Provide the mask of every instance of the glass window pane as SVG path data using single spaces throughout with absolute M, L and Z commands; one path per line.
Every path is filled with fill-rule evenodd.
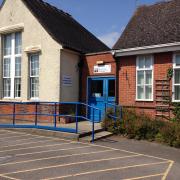
M 92 80 L 91 83 L 91 97 L 102 97 L 103 95 L 103 80 Z
M 4 97 L 10 97 L 11 95 L 11 79 L 4 79 L 3 87 L 4 93 Z
M 150 56 L 146 56 L 145 59 L 145 68 L 151 68 L 152 63 L 151 58 Z
M 39 55 L 32 55 L 30 61 L 31 70 L 30 75 L 33 76 L 39 76 Z
M 175 84 L 180 84 L 180 69 L 176 70 L 175 71 Z
M 16 57 L 15 60 L 15 75 L 16 77 L 20 77 L 21 75 L 21 57 Z
M 115 80 L 109 80 L 108 83 L 108 97 L 115 97 Z
M 138 63 L 139 69 L 143 69 L 144 67 L 144 62 L 145 64 L 144 57 L 139 57 L 139 62 L 138 60 L 139 65 Z
M 137 83 L 138 81 L 138 85 L 143 85 L 144 83 L 144 71 L 138 71 L 138 76 L 137 79 L 138 77 Z
M 7 34 L 9 35 L 5 35 L 4 38 L 4 55 L 11 55 L 11 34 Z
M 146 92 L 145 97 L 147 99 L 152 99 L 152 86 L 146 86 L 145 89 L 146 87 L 145 92 Z
M 19 32 L 15 34 L 15 54 L 21 54 L 22 40 L 21 33 Z
M 180 86 L 175 86 L 175 100 L 180 100 Z
M 10 68 L 11 65 L 10 58 L 6 58 L 4 59 L 3 68 L 3 77 L 10 77 L 10 73 L 11 67 Z
M 145 71 L 146 75 L 146 84 L 151 85 L 152 83 L 152 71 Z
M 144 86 L 138 86 L 138 90 L 137 88 L 138 94 L 138 99 L 144 99 Z
M 19 78 L 15 78 L 15 97 L 21 97 L 21 79 Z
M 39 78 L 31 78 L 31 98 L 38 98 L 39 96 Z
M 176 66 L 180 66 L 180 55 L 176 55 Z

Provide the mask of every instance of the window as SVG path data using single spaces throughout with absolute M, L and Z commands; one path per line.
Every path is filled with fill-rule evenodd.
M 37 54 L 33 54 L 31 55 L 30 56 L 30 98 L 35 99 L 33 98 L 38 98 L 39 96 L 39 55 Z
M 102 97 L 103 95 L 103 80 L 92 80 L 91 83 L 91 97 Z
M 136 98 L 137 100 L 152 101 L 153 99 L 153 60 L 152 56 L 147 55 L 145 56 L 141 56 L 137 57 L 136 74 Z
M 6 98 L 17 98 L 21 97 L 21 52 L 22 40 L 21 33 L 19 32 L 17 33 L 15 33 L 4 35 L 3 48 L 3 97 Z
M 175 54 L 174 57 L 174 61 L 173 65 L 174 71 L 173 86 L 174 91 L 173 100 L 178 102 L 179 101 L 180 103 L 180 54 Z
M 108 97 L 115 97 L 115 80 L 109 80 L 108 83 Z

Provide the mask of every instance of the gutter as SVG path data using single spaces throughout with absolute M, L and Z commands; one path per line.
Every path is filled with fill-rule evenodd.
M 177 43 L 171 43 L 163 44 L 148 46 L 139 47 L 124 49 L 117 50 L 113 50 L 114 56 L 115 57 L 129 56 L 133 55 L 150 54 L 156 53 L 165 52 L 180 51 L 180 42 L 175 42 Z

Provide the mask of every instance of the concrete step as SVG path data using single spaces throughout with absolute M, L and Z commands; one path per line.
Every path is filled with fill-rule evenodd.
M 97 140 L 105 138 L 114 135 L 111 133 L 106 131 L 102 131 L 102 132 L 95 133 L 95 136 L 94 141 L 98 141 Z M 90 135 L 88 135 L 84 137 L 79 138 L 79 141 L 84 142 L 92 142 L 92 134 Z

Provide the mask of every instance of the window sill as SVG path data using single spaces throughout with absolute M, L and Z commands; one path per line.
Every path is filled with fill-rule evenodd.
M 173 103 L 180 103 L 180 100 L 172 100 Z
M 40 101 L 40 99 L 38 98 L 30 98 L 30 100 L 31 102 L 36 101 Z
M 134 101 L 139 102 L 153 102 L 154 100 L 153 99 L 149 100 L 143 99 L 137 99 Z

